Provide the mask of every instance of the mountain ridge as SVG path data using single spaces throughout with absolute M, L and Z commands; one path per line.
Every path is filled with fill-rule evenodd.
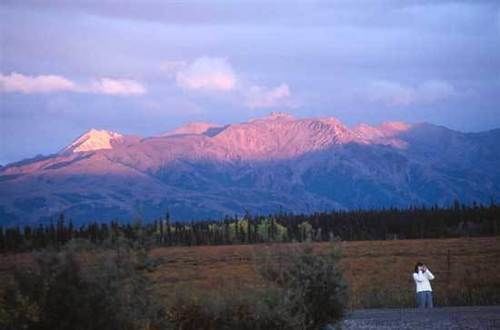
M 78 221 L 142 218 L 148 220 L 162 215 L 168 208 L 174 218 L 185 220 L 221 217 L 250 211 L 262 214 L 283 210 L 293 212 L 312 212 L 316 210 L 409 206 L 417 204 L 446 204 L 458 199 L 464 202 L 487 202 L 500 197 L 499 148 L 496 142 L 500 129 L 477 133 L 463 133 L 432 124 L 408 124 L 400 122 L 390 122 L 375 126 L 363 124 L 350 128 L 335 118 L 297 118 L 280 112 L 265 117 L 228 125 L 205 123 L 187 124 L 166 134 L 145 138 L 108 131 L 91 130 L 56 154 L 10 164 L 0 169 L 0 224 L 34 223 L 47 220 L 61 212 Z

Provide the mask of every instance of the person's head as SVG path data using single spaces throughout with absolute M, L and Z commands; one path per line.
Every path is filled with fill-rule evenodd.
M 415 273 L 418 273 L 421 267 L 425 265 L 424 264 L 420 262 L 418 262 L 415 266 Z

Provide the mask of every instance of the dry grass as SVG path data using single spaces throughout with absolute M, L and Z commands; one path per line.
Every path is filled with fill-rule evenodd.
M 352 290 L 351 307 L 386 307 L 409 306 L 413 305 L 414 293 L 414 285 L 411 275 L 415 262 L 421 261 L 427 264 L 436 277 L 432 284 L 437 305 L 464 304 L 486 304 L 492 302 L 499 302 L 500 278 L 500 237 L 487 238 L 390 241 L 366 242 L 352 242 L 344 244 L 344 256 L 342 263 Z M 488 301 L 487 297 L 479 297 L 486 291 L 492 291 L 490 297 L 493 301 Z
M 393 307 L 412 306 L 414 297 L 414 284 L 411 275 L 416 262 L 421 261 L 427 264 L 436 277 L 432 284 L 437 305 L 500 304 L 500 237 L 474 238 L 407 240 L 341 242 L 342 256 L 341 263 L 351 290 L 350 308 L 371 307 Z M 167 297 L 178 289 L 205 290 L 222 293 L 260 287 L 265 284 L 255 271 L 256 259 L 267 249 L 277 250 L 290 248 L 293 244 L 263 244 L 259 245 L 209 246 L 156 248 L 150 254 L 160 260 L 160 265 L 150 274 L 160 292 Z M 6 274 L 17 265 L 29 264 L 31 259 L 29 254 L 0 254 L 0 280 L 5 284 Z M 313 248 L 319 253 L 326 253 L 330 243 L 314 243 Z
M 425 261 L 436 277 L 432 284 L 437 305 L 482 304 L 500 303 L 500 237 L 478 238 L 372 241 L 341 242 L 342 254 L 341 265 L 351 289 L 351 298 L 349 306 L 353 308 L 366 307 L 389 307 L 412 306 L 414 299 L 414 285 L 411 275 L 416 261 Z M 264 284 L 255 271 L 255 259 L 265 249 L 285 249 L 291 244 L 282 244 L 266 245 L 211 246 L 159 248 L 152 251 L 152 255 L 163 260 L 160 267 L 151 274 L 162 293 L 169 294 L 175 289 L 187 287 L 195 289 L 228 290 L 257 287 Z M 313 247 L 319 254 L 327 251 L 329 243 L 314 243 Z

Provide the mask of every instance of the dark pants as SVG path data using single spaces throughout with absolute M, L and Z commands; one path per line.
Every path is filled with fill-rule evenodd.
M 433 304 L 432 291 L 420 291 L 422 292 L 417 292 L 416 297 L 417 307 L 420 308 L 433 308 Z

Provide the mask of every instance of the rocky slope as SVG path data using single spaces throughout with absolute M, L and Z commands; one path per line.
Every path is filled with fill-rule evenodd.
M 142 138 L 99 130 L 87 132 L 57 154 L 23 161 L 0 168 L 0 224 L 34 223 L 48 220 L 62 211 L 76 222 L 114 219 L 129 220 L 133 218 L 153 219 L 164 214 L 167 208 L 176 220 L 213 218 L 242 213 L 267 213 L 280 211 L 309 212 L 335 208 L 371 208 L 428 204 L 447 204 L 455 200 L 487 203 L 500 197 L 500 129 L 478 133 L 464 133 L 429 124 L 386 123 L 376 127 L 363 124 L 350 129 L 334 118 L 315 118 L 297 119 L 285 113 L 274 113 L 269 116 L 242 123 L 220 126 L 208 123 L 193 123 L 156 137 Z

